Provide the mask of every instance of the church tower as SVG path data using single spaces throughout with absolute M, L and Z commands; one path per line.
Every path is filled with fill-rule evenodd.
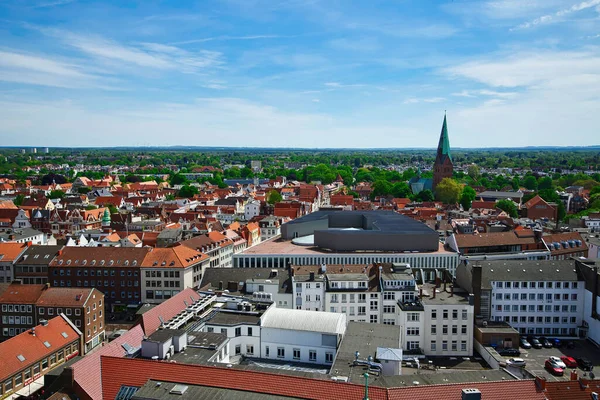
M 433 187 L 434 191 L 438 183 L 444 178 L 449 177 L 451 178 L 453 173 L 453 164 L 451 156 L 447 126 L 446 115 L 444 115 L 444 118 L 441 132 L 437 150 L 437 153 L 433 169 L 434 171 Z

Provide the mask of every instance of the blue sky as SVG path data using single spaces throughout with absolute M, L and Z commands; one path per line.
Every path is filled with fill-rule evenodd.
M 302 147 L 435 147 L 444 113 L 447 109 L 451 145 L 457 147 L 483 147 L 543 145 L 600 145 L 597 123 L 600 106 L 600 0 L 427 0 L 403 1 L 311 0 L 131 1 L 97 2 L 77 0 L 0 0 L 0 137 L 2 145 L 64 146 L 175 145 Z

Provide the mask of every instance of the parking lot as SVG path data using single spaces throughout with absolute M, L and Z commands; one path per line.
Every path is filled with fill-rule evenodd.
M 526 370 L 535 375 L 545 377 L 549 380 L 569 380 L 572 369 L 566 368 L 563 376 L 555 376 L 546 370 L 544 365 L 546 360 L 551 356 L 561 357 L 566 355 L 576 359 L 582 357 L 591 361 L 594 366 L 594 373 L 600 372 L 600 349 L 589 342 L 584 340 L 574 341 L 575 347 L 569 350 L 565 347 L 557 348 L 527 349 L 519 348 L 521 354 L 520 358 L 523 358 L 526 362 Z M 589 376 L 589 371 L 584 371 L 577 367 L 577 372 L 580 377 Z M 519 377 L 519 373 L 513 368 L 508 369 Z

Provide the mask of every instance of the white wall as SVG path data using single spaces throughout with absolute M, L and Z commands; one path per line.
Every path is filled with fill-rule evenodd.
M 264 359 L 274 359 L 307 363 L 325 364 L 331 364 L 326 362 L 326 353 L 332 353 L 332 359 L 335 359 L 336 347 L 322 346 L 322 334 L 317 332 L 295 331 L 263 327 L 261 333 L 261 350 Z M 316 361 L 310 361 L 309 354 L 310 349 L 316 351 L 317 355 Z M 285 348 L 285 357 L 281 358 L 277 357 L 277 348 Z M 300 349 L 300 359 L 294 359 L 293 353 L 294 349 Z M 269 357 L 266 357 L 266 347 L 269 346 Z
M 595 319 L 591 317 L 592 311 L 592 299 L 593 295 L 592 292 L 586 290 L 584 294 L 583 319 L 587 322 L 588 326 L 588 332 L 587 334 L 588 338 L 597 344 L 600 344 L 600 320 Z M 597 298 L 597 304 L 596 311 L 600 310 L 600 298 Z

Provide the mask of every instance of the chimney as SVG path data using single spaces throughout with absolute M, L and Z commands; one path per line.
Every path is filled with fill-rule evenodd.
M 433 290 L 433 294 L 432 298 L 435 299 L 436 295 L 436 288 L 435 286 L 431 289 Z
M 423 289 L 421 288 L 419 288 L 419 298 L 422 299 L 423 295 Z
M 326 264 L 322 264 L 321 267 L 321 273 L 324 274 L 327 272 L 327 268 Z
M 31 247 L 33 244 L 33 242 L 31 241 L 27 241 L 29 242 L 26 242 L 27 247 Z
M 538 376 L 536 376 L 535 379 L 536 386 L 542 391 L 545 391 L 546 389 L 546 378 Z
M 35 331 L 35 327 L 32 327 L 31 330 L 31 334 L 32 336 L 36 336 Z
M 296 268 L 292 267 L 291 266 L 290 271 L 292 278 L 294 275 L 295 269 Z
M 315 274 L 312 270 L 309 274 L 309 279 L 310 281 L 314 281 L 315 275 Z
M 481 400 L 482 398 L 481 393 L 478 389 L 472 388 L 466 388 L 461 390 L 461 400 Z
M 219 281 L 219 285 L 218 288 L 219 290 L 223 290 L 223 281 Z
M 573 381 L 577 381 L 578 379 L 578 374 L 576 370 L 572 370 L 570 374 L 570 380 Z
M 48 282 L 46 283 L 45 284 L 43 290 L 46 290 L 50 288 L 50 283 Z
M 444 288 L 443 289 L 445 293 L 447 288 L 447 283 L 445 279 L 444 281 Z
M 440 288 L 441 284 L 441 279 L 438 277 L 436 277 L 435 280 L 435 286 L 436 288 Z
M 450 297 L 453 297 L 454 293 L 454 285 L 452 285 L 454 284 L 450 285 Z

